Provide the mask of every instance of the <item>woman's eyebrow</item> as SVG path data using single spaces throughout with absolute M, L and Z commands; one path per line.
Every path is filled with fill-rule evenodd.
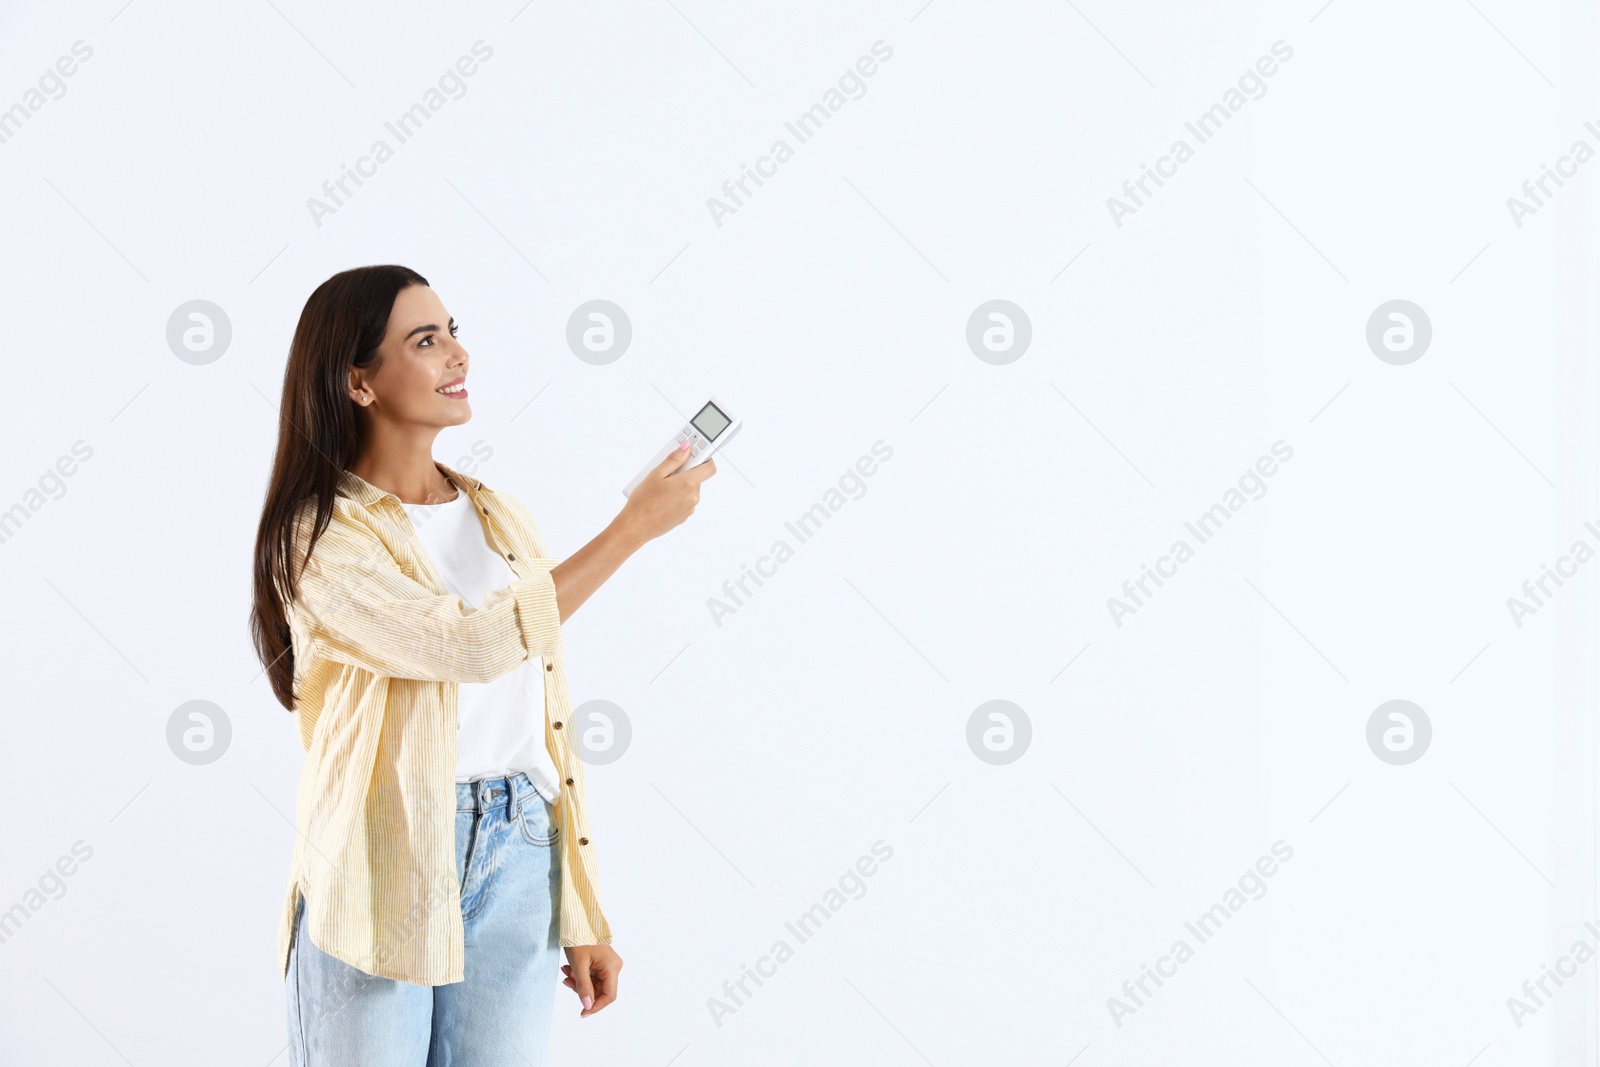
M 404 339 L 408 340 L 412 337 L 420 333 L 429 332 L 438 332 L 442 329 L 435 324 L 427 324 L 429 325 L 418 326 L 408 333 Z M 451 326 L 455 326 L 455 321 L 453 317 L 449 320 Z

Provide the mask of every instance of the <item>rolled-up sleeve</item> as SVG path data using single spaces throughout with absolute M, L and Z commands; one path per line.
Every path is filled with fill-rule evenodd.
M 534 573 L 488 593 L 474 609 L 455 594 L 438 594 L 408 575 L 373 531 L 336 517 L 320 537 L 302 572 L 293 609 L 309 637 L 328 658 L 387 677 L 431 681 L 487 683 L 508 673 L 533 656 L 552 655 L 561 645 L 561 632 L 556 590 L 550 571 L 559 562 L 552 559 L 524 560 Z

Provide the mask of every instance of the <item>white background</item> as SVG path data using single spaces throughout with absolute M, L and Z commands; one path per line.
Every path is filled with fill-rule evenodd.
M 1597 520 L 1593 161 L 1519 228 L 1505 204 L 1597 121 L 1595 4 L 1480 0 L 1397 4 L 805 3 L 214 4 L 117 0 L 8 7 L 0 18 L 0 109 L 16 103 L 80 39 L 94 54 L 0 149 L 8 392 L 0 509 L 23 508 L 0 553 L 7 672 L 2 910 L 21 902 L 78 839 L 94 853 L 0 948 L 0 1060 L 18 1064 L 283 1064 L 287 1037 L 275 951 L 302 750 L 247 640 L 250 570 L 289 339 L 305 298 L 331 273 L 367 263 L 404 263 L 431 279 L 472 355 L 472 422 L 440 436 L 436 458 L 467 469 L 530 505 L 554 556 L 570 555 L 613 518 L 626 480 L 714 392 L 747 420 L 688 522 L 634 557 L 565 627 L 575 701 L 612 700 L 630 717 L 632 748 L 588 775 L 605 905 L 625 964 L 619 1002 L 588 1020 L 559 988 L 550 1062 L 618 1064 L 1594 1064 L 1594 963 L 1517 1027 L 1506 1004 L 1594 920 L 1594 561 L 1519 629 L 1505 603 Z M 1105 606 L 1280 439 L 1295 453 L 1227 526 L 1119 628 Z M 306 205 L 480 39 L 494 50 L 465 87 L 320 227 Z M 1106 205 L 1281 39 L 1294 51 L 1253 99 L 1120 228 Z M 1280 839 L 1295 852 L 1212 940 L 1119 1026 L 1107 1005 Z M 893 858 L 720 1027 L 707 1006 L 881 838 Z M 595 367 L 567 349 L 567 317 L 597 297 L 626 309 L 634 341 L 617 362 Z M 1367 747 L 1367 718 L 1391 698 L 1419 703 L 1434 729 L 1422 759 L 1392 767 Z M 1366 346 L 1367 317 L 1392 298 L 1422 306 L 1434 340 L 1416 363 L 1390 366 Z M 1026 310 L 1034 340 L 1010 365 L 980 361 L 964 339 L 973 309 L 998 297 Z M 1017 762 L 990 766 L 966 745 L 968 717 L 997 698 L 1025 709 L 1033 741 Z M 234 334 L 222 358 L 196 367 L 167 347 L 168 316 L 194 298 L 221 306 Z M 192 767 L 167 747 L 168 717 L 197 698 L 221 706 L 233 733 L 222 759 Z M 784 130 L 881 39 L 894 54 L 808 144 Z M 893 454 L 805 545 L 785 530 L 882 439 Z M 718 227 L 705 202 L 782 136 L 795 157 Z M 719 627 L 707 604 L 782 537 L 796 554 Z M 45 475 L 81 439 L 94 453 L 64 482 Z

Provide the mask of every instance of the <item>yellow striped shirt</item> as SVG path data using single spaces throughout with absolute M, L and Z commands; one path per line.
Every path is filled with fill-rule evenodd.
M 295 600 L 287 606 L 295 661 L 296 719 L 306 758 L 296 797 L 297 836 L 278 941 L 282 974 L 286 979 L 297 895 L 304 895 L 308 936 L 324 951 L 370 974 L 426 985 L 464 980 L 464 943 L 455 842 L 459 682 L 491 682 L 536 655 L 545 661 L 545 743 L 563 783 L 556 808 L 560 853 L 559 937 L 561 946 L 611 943 L 611 930 L 599 906 L 597 868 L 584 795 L 583 765 L 573 745 L 561 626 L 551 570 L 561 561 L 547 557 L 533 516 L 520 501 L 436 462 L 438 469 L 473 500 L 491 547 L 505 557 L 517 580 L 488 594 L 474 610 L 448 591 L 397 497 L 344 470 L 331 519 L 302 572 Z M 296 523 L 295 561 L 303 560 L 313 512 L 307 500 Z

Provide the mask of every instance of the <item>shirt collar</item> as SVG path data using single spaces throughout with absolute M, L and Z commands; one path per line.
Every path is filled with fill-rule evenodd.
M 397 496 L 390 492 L 382 490 L 347 470 L 341 470 L 337 493 L 348 497 L 365 507 L 370 508 L 386 497 L 400 503 Z M 460 491 L 465 492 L 476 502 L 476 493 L 486 487 L 481 481 L 463 474 L 435 460 L 435 465 Z

